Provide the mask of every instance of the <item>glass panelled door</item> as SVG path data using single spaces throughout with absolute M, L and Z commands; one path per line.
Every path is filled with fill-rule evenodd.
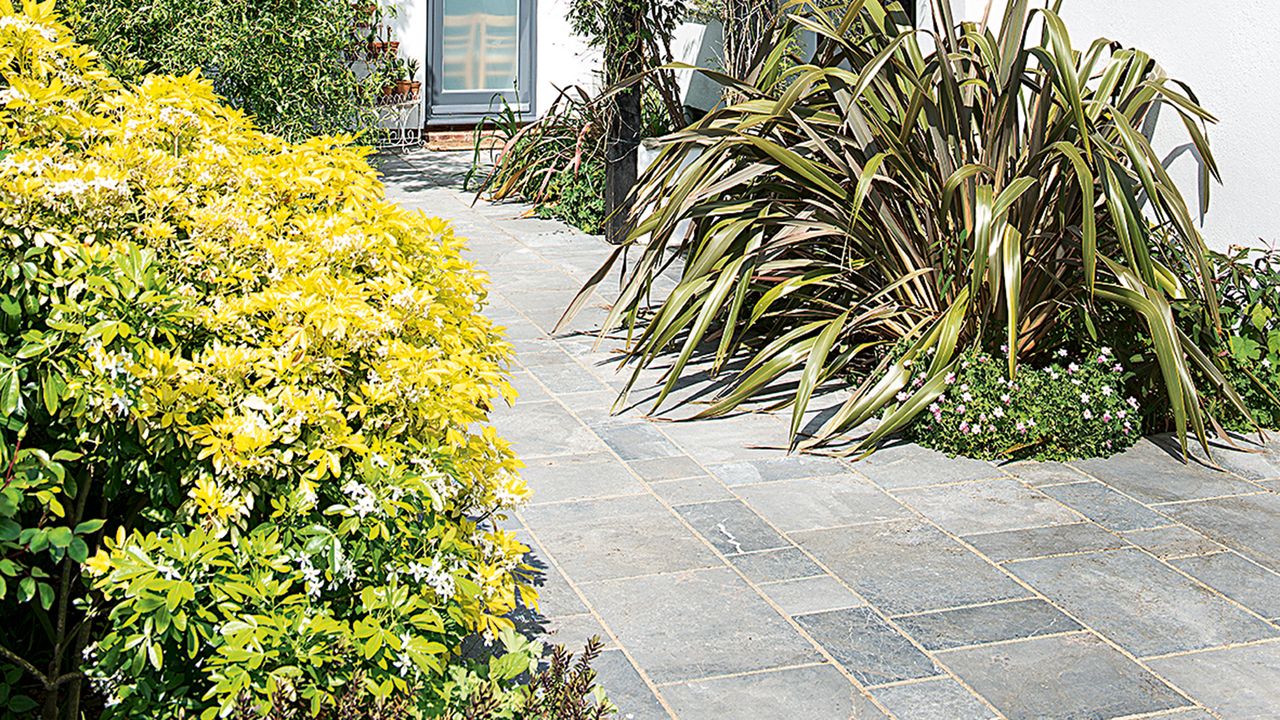
M 534 0 L 432 0 L 428 51 L 431 93 L 428 123 L 439 124 L 475 122 L 487 114 L 501 109 L 504 100 L 520 113 L 531 111 L 534 74 Z

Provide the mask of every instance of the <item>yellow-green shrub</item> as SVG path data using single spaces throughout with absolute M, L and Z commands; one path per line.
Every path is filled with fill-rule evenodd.
M 109 79 L 56 21 L 51 2 L 16 9 L 0 0 L 0 111 L 5 155 L 0 162 L 0 430 L 2 467 L 11 468 L 0 495 L 0 601 L 6 620 L 0 641 L 28 664 L 7 690 L 71 703 L 81 654 L 110 717 L 212 717 L 246 701 L 263 706 L 274 693 L 297 693 L 318 712 L 354 683 L 374 698 L 413 692 L 429 710 L 465 635 L 499 631 L 522 593 L 521 545 L 491 522 L 527 495 L 508 446 L 485 423 L 490 405 L 513 394 L 503 372 L 510 349 L 480 312 L 486 299 L 483 277 L 460 256 L 461 242 L 446 223 L 388 204 L 374 172 L 348 138 L 321 138 L 294 145 L 258 131 L 242 114 L 221 105 L 200 77 L 155 77 L 128 89 Z

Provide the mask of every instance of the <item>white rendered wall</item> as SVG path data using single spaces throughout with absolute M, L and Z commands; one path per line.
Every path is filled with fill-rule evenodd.
M 1061 13 L 1076 49 L 1086 49 L 1096 37 L 1106 37 L 1150 53 L 1171 76 L 1190 85 L 1203 106 L 1220 120 L 1209 128 L 1209 140 L 1222 175 L 1222 184 L 1212 183 L 1210 209 L 1201 217 L 1202 231 L 1209 245 L 1222 250 L 1231 245 L 1280 242 L 1280 90 L 1280 0 L 1238 0 L 1211 2 L 1200 0 L 1063 0 Z M 1166 111 L 1155 134 L 1156 149 L 1166 160 L 1194 214 L 1198 205 L 1198 163 L 1179 120 Z M 982 18 L 987 0 L 952 0 L 957 13 L 970 21 Z M 1005 0 L 993 0 L 991 22 L 999 23 Z
M 601 55 L 599 50 L 588 47 L 584 39 L 572 33 L 567 17 L 568 0 L 537 0 L 536 34 L 537 42 L 535 80 L 535 106 L 539 115 L 546 111 L 558 93 L 557 88 L 565 88 L 577 84 L 592 90 L 598 89 L 600 82 Z

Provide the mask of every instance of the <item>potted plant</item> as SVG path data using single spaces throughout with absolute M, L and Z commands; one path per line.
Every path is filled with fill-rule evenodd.
M 409 92 L 411 97 L 417 98 L 420 94 L 421 86 L 421 82 L 417 79 L 420 68 L 420 63 L 417 58 L 411 58 L 406 61 L 406 66 L 407 76 L 409 80 Z
M 395 81 L 395 94 L 402 96 L 407 96 L 410 92 L 410 77 L 406 61 L 398 59 L 392 63 Z

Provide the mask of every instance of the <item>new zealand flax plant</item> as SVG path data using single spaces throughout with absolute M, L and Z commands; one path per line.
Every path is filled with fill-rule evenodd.
M 788 372 L 800 375 L 793 394 L 792 446 L 815 448 L 880 415 L 877 428 L 846 452 L 867 451 L 915 419 L 940 393 L 964 349 L 979 347 L 1007 358 L 1007 373 L 1047 356 L 1065 317 L 1122 317 L 1132 324 L 1133 351 L 1156 358 L 1155 387 L 1163 386 L 1185 452 L 1188 431 L 1207 444 L 1207 426 L 1222 432 L 1206 410 L 1205 393 L 1243 407 L 1217 366 L 1174 324 L 1173 305 L 1201 306 L 1210 327 L 1221 327 L 1206 249 L 1184 199 L 1141 130 L 1160 111 L 1180 119 L 1208 175 L 1218 176 L 1204 129 L 1214 120 L 1185 85 L 1170 78 L 1149 55 L 1104 39 L 1077 52 L 1053 2 L 1044 8 L 1010 0 L 997 32 L 982 24 L 956 23 L 947 3 L 934 3 L 933 30 L 910 27 L 897 0 L 847 0 L 836 5 L 790 2 L 748 76 L 739 78 L 704 70 L 743 99 L 664 139 L 664 149 L 637 187 L 635 229 L 609 265 L 629 247 L 638 253 L 604 328 L 630 327 L 629 358 L 638 373 L 668 350 L 676 354 L 656 403 L 661 405 L 699 347 L 714 351 L 713 371 L 746 352 L 733 386 L 699 415 L 726 414 Z M 800 438 L 804 412 L 816 387 L 861 366 L 865 374 L 846 403 L 813 435 Z M 654 279 L 678 257 L 685 259 L 677 287 L 649 312 Z M 585 290 L 565 314 L 567 322 L 586 299 Z M 911 382 L 925 368 L 925 382 Z

